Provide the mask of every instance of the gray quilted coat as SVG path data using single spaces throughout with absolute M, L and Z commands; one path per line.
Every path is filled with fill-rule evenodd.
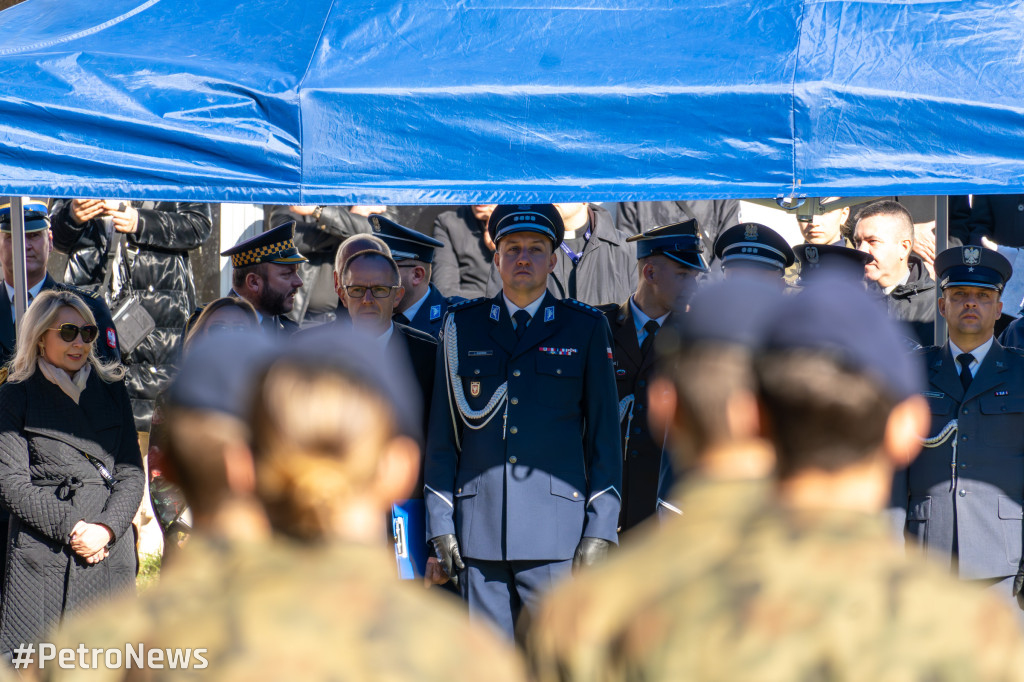
M 114 594 L 134 589 L 136 558 L 131 523 L 143 493 L 144 477 L 130 400 L 123 382 L 106 383 L 95 374 L 90 375 L 78 406 L 37 370 L 27 381 L 0 385 L 0 499 L 11 512 L 7 570 L 0 603 L 0 648 L 5 654 L 23 642 L 37 642 L 66 614 L 81 610 Z M 107 525 L 115 533 L 108 558 L 94 565 L 88 565 L 69 548 L 69 533 L 79 520 Z M 115 480 L 109 491 L 98 470 L 82 453 L 87 453 L 102 462 Z

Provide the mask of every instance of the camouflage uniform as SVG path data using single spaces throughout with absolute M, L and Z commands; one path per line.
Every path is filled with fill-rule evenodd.
M 70 623 L 53 639 L 58 647 L 123 647 L 142 642 L 148 648 L 205 648 L 206 669 L 144 671 L 150 678 L 200 677 L 223 680 L 303 680 L 307 679 L 398 680 L 524 680 L 521 663 L 513 653 L 484 629 L 471 627 L 464 612 L 443 596 L 426 593 L 423 587 L 395 580 L 394 558 L 379 547 L 354 545 L 309 547 L 280 541 L 242 546 L 204 542 L 194 537 L 158 585 L 135 601 L 118 603 Z M 52 660 L 42 672 L 45 679 L 124 679 L 126 670 L 62 670 Z
M 604 678 L 611 646 L 623 624 L 641 616 L 649 601 L 702 573 L 736 551 L 741 541 L 740 531 L 767 506 L 771 485 L 767 479 L 729 481 L 690 476 L 671 501 L 683 511 L 683 516 L 670 515 L 659 525 L 649 522 L 636 528 L 629 544 L 599 567 L 576 576 L 573 581 L 563 584 L 555 597 L 546 604 L 530 633 L 529 650 L 541 681 L 561 679 L 558 670 L 569 671 L 565 679 L 587 680 Z
M 539 661 L 542 679 L 745 680 L 1024 680 L 1024 645 L 1014 616 L 993 598 L 956 581 L 938 567 L 912 561 L 888 540 L 886 528 L 879 517 L 843 512 L 823 511 L 803 514 L 772 512 L 748 522 L 741 551 L 711 566 L 695 579 L 679 579 L 672 585 L 646 594 L 615 632 L 605 638 L 602 662 L 583 669 L 571 634 Z M 564 601 L 552 604 L 552 610 L 564 609 Z

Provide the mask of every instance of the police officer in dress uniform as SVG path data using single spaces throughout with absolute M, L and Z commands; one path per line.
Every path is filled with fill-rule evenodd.
M 600 311 L 570 299 L 559 300 L 546 291 L 547 279 L 556 262 L 564 224 L 552 205 L 498 206 L 487 225 L 497 247 L 496 260 L 504 290 L 491 299 L 476 299 L 452 306 L 446 319 L 439 351 L 428 438 L 424 492 L 427 510 L 427 533 L 447 574 L 457 580 L 473 619 L 489 619 L 511 638 L 522 610 L 533 610 L 541 593 L 571 570 L 600 560 L 617 540 L 622 466 L 610 329 Z
M 929 375 L 926 396 L 931 410 L 931 424 L 924 451 L 906 471 L 896 476 L 893 495 L 894 521 L 905 532 L 907 541 L 924 547 L 925 553 L 951 567 L 955 576 L 990 587 L 1009 602 L 1021 589 L 1013 584 L 1022 560 L 1022 501 L 1024 497 L 1024 351 L 1002 347 L 994 338 L 994 325 L 1002 310 L 1001 291 L 1013 272 L 1010 263 L 995 251 L 974 245 L 950 248 L 938 255 L 935 262 L 941 294 L 937 309 L 947 322 L 949 338 L 945 345 L 920 348 Z
M 53 289 L 70 291 L 78 295 L 88 306 L 94 314 L 100 333 L 95 343 L 95 349 L 99 357 L 106 361 L 120 361 L 117 333 L 108 307 L 101 297 L 78 288 L 57 282 L 47 272 L 46 267 L 52 244 L 49 220 L 45 204 L 41 202 L 30 202 L 23 205 L 24 218 L 28 304 L 42 291 Z M 6 312 L 0 312 L 0 365 L 6 364 L 14 356 L 16 335 L 15 326 L 14 296 L 13 247 L 11 232 L 12 226 L 9 203 L 0 207 L 0 259 L 9 305 Z
M 614 342 L 614 363 L 618 392 L 623 458 L 622 510 L 620 516 L 620 532 L 628 530 L 654 513 L 657 505 L 659 478 L 665 452 L 666 433 L 652 434 L 647 417 L 647 386 L 655 363 L 654 340 L 659 330 L 668 322 L 675 311 L 682 313 L 695 289 L 697 276 L 709 270 L 703 255 L 703 246 L 694 219 L 680 223 L 656 227 L 646 232 L 629 237 L 627 241 L 636 242 L 639 278 L 636 291 L 624 303 L 599 306 L 609 321 Z
M 726 277 L 739 270 L 750 275 L 760 275 L 768 281 L 778 280 L 781 287 L 785 270 L 796 262 L 793 250 L 783 237 L 770 228 L 758 223 L 743 223 L 726 229 L 714 242 L 714 254 L 719 261 Z
M 256 310 L 261 325 L 267 333 L 289 335 L 298 330 L 299 325 L 284 315 L 293 308 L 296 291 L 304 284 L 298 274 L 298 265 L 308 260 L 299 253 L 294 243 L 293 236 L 295 222 L 291 221 L 274 228 L 245 241 L 221 253 L 224 257 L 230 256 L 232 263 L 232 287 L 230 295 L 243 298 L 251 303 Z
M 369 218 L 374 234 L 382 239 L 390 248 L 392 257 L 398 265 L 405 292 L 401 300 L 395 307 L 395 321 L 399 323 L 428 334 L 437 339 L 441 331 L 443 318 L 451 304 L 463 300 L 459 297 L 446 298 L 431 282 L 435 248 L 444 247 L 442 242 L 394 222 L 381 215 L 374 215 Z

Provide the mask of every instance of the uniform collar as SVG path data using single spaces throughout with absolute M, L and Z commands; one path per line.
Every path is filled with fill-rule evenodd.
M 638 336 L 643 331 L 646 324 L 649 320 L 654 319 L 662 327 L 670 313 L 666 313 L 658 318 L 651 318 L 642 311 L 636 304 L 632 296 L 630 296 L 629 301 L 630 308 L 632 312 L 633 320 Z
M 29 296 L 34 299 L 41 291 L 46 279 L 45 275 L 41 280 L 32 287 L 28 289 Z M 8 285 L 5 280 L 5 284 L 8 296 L 8 300 L 11 301 L 12 305 L 15 297 L 15 292 L 14 287 L 9 284 Z
M 412 321 L 424 304 L 429 296 L 430 292 L 429 286 L 420 298 L 401 313 L 409 320 Z
M 503 291 L 502 296 L 511 319 L 516 311 L 523 309 L 526 310 L 531 317 L 531 319 L 535 316 L 541 305 L 547 292 L 545 291 L 536 299 L 524 308 L 521 308 L 510 301 Z
M 974 359 L 970 366 L 972 374 L 976 374 L 976 370 L 981 364 L 992 347 L 994 340 L 994 336 L 970 352 Z M 950 340 L 949 343 L 949 348 L 954 360 L 961 354 L 965 352 Z

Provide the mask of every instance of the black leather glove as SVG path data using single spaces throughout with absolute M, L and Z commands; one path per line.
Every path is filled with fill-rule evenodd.
M 572 567 L 573 572 L 578 571 L 581 567 L 593 565 L 604 559 L 607 555 L 610 548 L 613 543 L 607 540 L 591 537 L 583 537 L 575 550 Z
M 461 557 L 458 542 L 454 534 L 445 534 L 431 539 L 435 553 L 442 567 L 455 587 L 459 586 L 458 571 L 465 570 L 465 565 Z

